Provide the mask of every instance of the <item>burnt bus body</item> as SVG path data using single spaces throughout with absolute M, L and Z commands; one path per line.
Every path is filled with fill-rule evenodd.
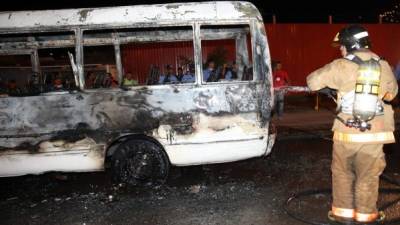
M 26 54 L 30 56 L 33 73 L 42 74 L 38 50 L 62 47 L 72 48 L 74 52 L 69 54 L 75 88 L 69 90 L 43 91 L 43 74 L 36 85 L 41 92 L 22 96 L 2 95 L 0 101 L 0 176 L 15 176 L 29 174 L 37 174 L 49 171 L 93 171 L 104 170 L 107 161 L 120 181 L 135 183 L 145 181 L 163 181 L 167 177 L 169 165 L 182 166 L 235 161 L 270 154 L 276 135 L 269 131 L 273 96 L 267 39 L 260 14 L 252 4 L 245 2 L 210 2 L 206 3 L 189 3 L 90 9 L 58 10 L 54 11 L 10 12 L 0 14 L 0 31 L 4 40 L 0 45 L 0 55 Z M 121 45 L 133 42 L 174 42 L 183 40 L 192 43 L 195 79 L 190 83 L 172 83 L 164 85 L 143 85 L 124 87 L 121 54 Z M 236 49 L 235 58 L 239 66 L 239 79 L 208 82 L 202 79 L 203 67 L 202 45 L 207 45 L 206 40 L 232 39 Z M 110 45 L 115 49 L 115 58 L 117 87 L 88 89 L 84 76 L 85 64 L 83 51 L 85 46 L 97 46 Z M 251 68 L 251 76 L 245 77 L 244 68 Z M 121 15 L 112 18 L 106 15 Z M 222 12 L 228 8 L 230 13 Z M 16 36 L 18 41 L 11 41 Z

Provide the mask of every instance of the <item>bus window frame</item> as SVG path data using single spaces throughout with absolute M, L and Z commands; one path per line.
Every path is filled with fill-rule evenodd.
M 156 26 L 153 24 L 147 26 L 140 24 L 135 24 L 135 26 L 108 26 L 97 28 L 90 29 L 90 28 L 81 29 L 82 33 L 81 32 L 82 38 L 82 48 L 85 47 L 83 35 L 85 31 L 89 31 L 112 30 L 131 29 L 140 28 L 156 28 L 179 27 L 187 27 L 191 29 L 192 36 L 191 40 L 187 40 L 188 41 L 192 41 L 193 47 L 193 55 L 196 68 L 196 62 L 195 58 L 196 58 L 195 30 L 195 23 L 189 23 L 191 24 L 183 23 L 178 25 L 174 24 L 166 23 L 168 24 L 161 24 L 160 26 Z M 149 87 L 158 89 L 163 87 L 178 86 L 176 87 L 184 86 L 182 87 L 189 86 L 187 87 L 194 86 L 198 86 L 197 71 L 195 69 L 195 82 L 185 83 L 158 84 L 154 85 L 146 85 L 148 84 L 125 87 L 122 86 L 124 77 L 123 76 L 124 74 L 118 72 L 118 77 L 122 76 L 121 77 L 121 81 L 118 81 L 119 89 L 127 90 L 143 89 L 144 87 L 149 88 Z M 106 90 L 118 89 L 118 88 L 102 88 L 92 89 L 82 88 L 86 91 Z M 118 44 L 120 50 L 122 44 L 129 44 L 127 43 L 121 43 L 121 41 L 118 37 L 114 44 L 114 53 L 115 51 L 115 45 Z M 121 64 L 122 68 L 122 58 L 121 51 L 119 51 L 119 57 Z M 84 75 L 85 74 L 84 67 L 84 61 L 81 67 Z M 111 35 L 116 34 L 114 35 L 118 36 L 118 32 L 110 32 Z M 117 57 L 115 54 L 116 63 L 116 67 L 118 68 L 117 61 Z M 103 44 L 103 46 L 113 45 L 111 44 Z M 86 45 L 89 46 L 102 46 L 100 45 Z M 164 41 L 157 41 L 162 43 Z M 186 40 L 179 40 L 182 41 L 186 41 Z M 149 41 L 152 42 L 156 42 L 156 41 Z
M 200 33 L 201 31 L 201 26 L 220 26 L 239 25 L 243 25 L 248 26 L 250 31 L 249 30 L 251 45 L 251 54 L 252 60 L 251 64 L 253 69 L 253 79 L 251 80 L 236 80 L 226 81 L 228 80 L 213 82 L 207 82 L 202 79 L 203 78 L 202 73 L 203 75 L 203 67 L 201 64 L 201 73 L 200 71 L 201 76 L 199 80 L 201 85 L 214 85 L 225 84 L 223 85 L 230 84 L 240 84 L 253 83 L 257 83 L 258 79 L 258 72 L 254 69 L 256 68 L 255 63 L 255 51 L 256 49 L 254 41 L 255 41 L 255 36 L 254 38 L 255 33 L 254 28 L 255 30 L 255 24 L 256 20 L 252 19 L 253 20 L 246 20 L 223 22 L 225 21 L 215 23 L 211 22 L 207 23 L 201 23 L 200 26 Z M 200 49 L 201 47 L 201 42 L 202 40 L 200 38 Z M 201 57 L 202 59 L 202 54 Z
M 41 49 L 49 49 L 72 48 L 76 48 L 77 41 L 76 40 L 76 34 L 75 29 L 71 27 L 66 28 L 62 27 L 60 28 L 50 29 L 37 29 L 39 28 L 31 29 L 23 29 L 12 31 L 4 30 L 6 31 L 1 31 L 1 36 L 12 35 L 18 35 L 27 37 L 27 41 L 14 42 L 10 42 L 9 46 L 16 46 L 12 49 L 9 47 L 4 49 L 0 49 L 0 54 L 5 56 L 10 55 L 31 55 L 31 67 L 32 73 L 42 73 L 42 66 L 40 63 L 40 57 L 38 51 Z M 60 39 L 56 41 L 70 41 L 74 42 L 70 45 L 66 44 L 59 44 L 61 45 L 54 44 L 52 45 L 40 46 L 47 42 L 50 43 L 54 40 L 46 40 L 42 41 L 34 39 L 32 40 L 28 40 L 32 37 L 40 36 L 41 33 L 51 33 L 53 37 L 57 37 L 56 33 L 70 33 L 68 34 L 74 38 L 70 39 Z M 39 96 L 40 95 L 45 95 L 60 94 L 60 91 L 53 91 L 51 92 L 40 92 Z M 23 44 L 23 47 L 17 47 L 18 43 Z M 34 95 L 26 95 L 20 97 L 29 97 Z M 62 91 L 68 94 L 72 91 Z M 11 96 L 5 96 L 8 97 L 13 97 Z M 76 84 L 77 88 L 79 86 Z M 43 83 L 40 85 L 44 85 Z

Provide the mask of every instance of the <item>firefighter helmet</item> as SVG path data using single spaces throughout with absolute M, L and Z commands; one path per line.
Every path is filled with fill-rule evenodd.
M 339 33 L 337 33 L 334 39 L 334 43 L 336 43 L 345 47 L 347 51 L 347 52 L 351 52 L 361 48 L 369 48 L 371 47 L 371 43 L 369 37 L 368 31 L 366 29 L 359 25 L 349 25 L 341 30 Z

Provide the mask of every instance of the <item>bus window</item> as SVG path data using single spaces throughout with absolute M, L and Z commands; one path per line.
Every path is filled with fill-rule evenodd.
M 0 96 L 23 96 L 28 93 L 29 81 L 32 74 L 32 69 L 30 55 L 0 55 Z
M 74 77 L 71 68 L 68 53 L 74 54 L 74 50 L 75 40 L 73 32 L 42 32 L 38 33 L 4 34 L 0 35 L 0 42 L 10 50 L 2 52 L 0 69 L 1 83 L 2 88 L 15 89 L 15 91 L 8 91 L 10 95 L 17 96 L 28 96 L 37 95 L 43 92 L 48 92 L 64 90 L 70 90 L 75 88 Z
M 250 29 L 248 25 L 207 25 L 205 26 L 201 26 L 201 37 L 203 68 L 203 82 L 211 82 L 224 81 L 228 82 L 237 81 L 246 81 L 253 80 L 251 57 L 252 57 L 251 50 L 251 46 Z
M 112 30 L 90 30 L 83 32 L 84 48 L 83 47 L 84 55 L 84 62 L 85 84 L 85 89 L 108 88 L 114 88 L 118 87 L 118 73 L 116 67 L 115 53 L 115 49 L 113 45 L 108 41 L 107 45 L 106 45 L 100 41 L 103 40 L 111 40 L 113 32 Z
M 123 85 L 129 86 L 136 85 L 159 85 L 174 84 L 195 83 L 193 36 L 193 31 L 191 27 L 160 27 L 158 28 L 135 29 L 119 30 L 120 41 L 126 40 L 121 46 L 121 51 L 122 63 L 124 71 L 124 81 Z
M 38 52 L 40 61 L 40 65 L 43 82 L 43 92 L 62 91 L 72 90 L 76 89 L 73 72 L 71 67 L 69 58 L 68 53 L 75 54 L 75 49 L 72 47 L 67 47 L 65 48 L 38 49 Z
M 113 46 L 84 46 L 84 60 L 85 82 L 85 88 L 89 89 L 100 88 L 114 88 L 118 87 L 118 75 L 116 70 L 115 61 L 115 54 Z

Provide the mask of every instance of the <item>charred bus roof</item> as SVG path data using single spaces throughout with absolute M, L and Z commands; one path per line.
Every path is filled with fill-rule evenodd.
M 90 8 L 36 11 L 0 12 L 0 32 L 16 32 L 16 30 L 47 30 L 64 28 L 79 27 L 83 28 L 88 27 L 117 27 L 128 26 L 132 27 L 139 26 L 159 25 L 177 24 L 177 20 L 181 24 L 190 24 L 194 22 L 202 21 L 206 22 L 211 20 L 216 21 L 235 22 L 242 20 L 256 19 L 262 22 L 262 17 L 258 10 L 252 3 L 237 1 L 229 1 L 217 2 L 178 3 L 149 5 L 123 6 L 119 7 Z

